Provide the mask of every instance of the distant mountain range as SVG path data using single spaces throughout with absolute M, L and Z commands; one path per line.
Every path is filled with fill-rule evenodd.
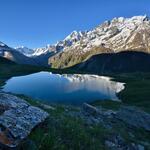
M 94 55 L 100 55 L 99 60 L 103 55 L 101 54 L 106 54 L 110 55 L 119 53 L 124 51 L 131 52 L 129 51 L 139 52 L 143 52 L 149 55 L 150 51 L 150 21 L 149 17 L 145 16 L 135 16 L 131 18 L 122 18 L 124 17 L 116 18 L 112 19 L 114 20 L 104 22 L 104 23 L 89 31 L 84 31 L 80 32 L 74 31 L 63 40 L 56 43 L 57 44 L 49 45 L 43 48 L 38 48 L 33 50 L 25 47 L 11 48 L 4 43 L 0 42 L 0 55 L 6 58 L 14 61 L 18 63 L 49 66 L 48 65 L 54 68 L 64 68 L 71 67 L 79 63 L 88 62 L 88 58 L 91 62 L 91 56 L 93 61 L 94 57 L 95 59 Z M 136 56 L 134 53 L 134 58 L 139 54 L 138 52 Z M 124 57 L 126 57 L 125 54 L 124 52 Z

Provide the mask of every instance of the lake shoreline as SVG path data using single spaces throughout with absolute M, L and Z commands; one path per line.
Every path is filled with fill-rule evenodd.
M 37 99 L 49 102 L 66 104 L 79 105 L 85 102 L 91 102 L 99 99 L 104 100 L 110 99 L 111 100 L 116 101 L 120 101 L 120 100 L 117 96 L 117 95 L 120 91 L 124 90 L 124 83 L 113 81 L 111 77 L 102 76 L 85 74 L 57 74 L 50 72 L 40 71 L 42 72 L 34 73 L 29 75 L 13 77 L 6 81 L 6 83 L 3 87 L 2 91 L 5 92 L 10 92 L 16 94 L 22 94 L 34 98 L 32 99 Z
M 24 140 L 21 144 L 21 148 L 26 150 L 41 147 L 42 150 L 50 148 L 53 149 L 55 148 L 60 149 L 70 149 L 74 146 L 77 150 L 81 147 L 88 149 L 93 149 L 93 145 L 95 149 L 105 149 L 107 144 L 108 147 L 113 144 L 117 145 L 116 141 L 121 141 L 125 145 L 132 145 L 136 147 L 149 148 L 150 139 L 149 134 L 150 133 L 140 128 L 131 128 L 127 126 L 123 123 L 112 128 L 104 128 L 102 124 L 97 124 L 89 125 L 83 120 L 78 117 L 79 113 L 82 109 L 82 106 L 78 107 L 69 106 L 54 104 L 49 105 L 42 103 L 42 105 L 37 101 L 25 96 L 17 95 L 25 100 L 31 104 L 31 105 L 36 106 L 44 110 L 50 114 L 50 117 L 43 123 L 35 128 L 31 133 L 28 138 Z M 149 97 L 149 84 L 150 82 L 149 77 L 149 73 L 138 73 L 134 74 L 128 74 L 110 75 L 113 79 L 127 84 L 125 86 L 126 88 L 117 95 L 122 99 L 122 102 L 106 101 L 96 101 L 91 104 L 99 110 L 101 108 L 108 110 L 117 111 L 123 106 L 137 106 L 135 111 L 139 109 L 143 111 L 150 112 L 149 108 L 149 102 L 146 97 Z M 33 73 L 32 66 L 29 70 L 28 66 L 27 69 L 23 70 L 22 67 L 13 67 L 9 66 L 9 70 L 0 72 L 0 83 L 4 83 L 5 79 L 7 79 L 15 75 L 23 75 Z M 35 69 L 34 67 L 35 72 L 41 71 L 39 68 Z M 138 93 L 135 93 L 135 86 Z M 86 117 L 86 119 L 91 119 L 92 118 Z M 144 91 L 140 90 L 144 87 Z M 94 119 L 94 122 L 97 121 L 97 119 Z M 145 91 L 148 91 L 146 95 Z

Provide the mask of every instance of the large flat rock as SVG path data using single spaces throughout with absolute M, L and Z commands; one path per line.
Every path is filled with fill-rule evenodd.
M 24 100 L 15 96 L 8 94 L 4 93 L 0 93 L 0 143 L 3 145 L 10 147 L 15 147 L 24 139 L 29 135 L 33 128 L 42 122 L 48 117 L 48 113 L 44 111 L 39 108 L 32 106 Z

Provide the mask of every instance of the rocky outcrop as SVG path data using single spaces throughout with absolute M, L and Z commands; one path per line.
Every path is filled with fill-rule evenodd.
M 0 144 L 4 146 L 12 148 L 15 147 L 24 139 L 29 135 L 33 128 L 42 122 L 48 117 L 48 113 L 44 111 L 39 108 L 32 106 L 28 103 L 22 99 L 12 95 L 3 93 L 0 93 L 0 108 L 1 112 L 0 117 Z
M 123 108 L 122 106 L 116 115 L 116 119 L 117 118 L 134 127 L 141 128 L 146 129 L 144 130 L 150 131 L 150 114 L 146 113 L 147 112 L 142 111 L 135 107 L 126 107 L 124 106 Z
M 132 131 L 130 129 L 134 130 L 135 129 L 140 129 L 142 128 L 146 131 L 144 132 L 149 132 L 150 126 L 150 114 L 147 113 L 143 111 L 136 107 L 128 106 L 122 106 L 118 111 L 108 110 L 101 107 L 95 107 L 86 103 L 84 104 L 83 105 L 82 110 L 78 117 L 81 117 L 86 123 L 88 125 L 91 127 L 96 124 L 101 126 L 101 125 L 108 130 L 111 129 L 111 132 L 106 135 L 105 136 L 105 147 L 110 150 L 144 150 L 145 148 L 146 147 L 144 146 L 149 147 L 149 145 L 143 145 L 139 143 L 134 143 L 128 142 L 118 133 L 120 133 L 119 128 L 123 128 L 131 137 L 132 135 L 131 139 L 134 136 Z M 118 128 L 118 131 L 114 130 L 112 129 L 115 129 Z
M 88 104 L 85 103 L 82 108 L 82 113 L 81 115 L 83 119 L 84 117 L 86 121 L 86 118 L 89 124 L 89 122 L 93 122 L 93 120 L 94 120 L 98 121 L 95 123 L 103 123 L 103 124 L 105 127 L 108 123 L 111 127 L 111 123 L 112 121 L 118 123 L 123 122 L 130 126 L 134 128 L 142 128 L 147 131 L 150 131 L 150 114 L 143 111 L 136 107 L 130 106 L 122 106 L 118 111 L 108 110 L 101 107 L 97 108 Z
M 116 111 L 103 109 L 102 107 L 97 108 L 93 106 L 86 103 L 84 103 L 82 109 L 84 114 L 88 115 L 89 116 L 100 117 L 101 116 L 102 118 L 102 115 L 104 119 L 105 117 L 108 118 L 106 117 L 110 118 L 112 116 L 113 117 L 116 113 Z
M 130 144 L 126 142 L 125 141 L 121 136 L 117 134 L 114 134 L 110 136 L 106 139 L 105 144 L 106 148 L 108 148 L 110 150 L 145 150 L 144 146 L 139 144 L 132 143 Z
M 84 120 L 86 124 L 92 126 L 90 125 L 97 124 L 102 124 L 105 128 L 109 129 L 112 128 L 112 122 L 111 122 L 112 120 L 115 121 L 114 118 L 114 117 L 116 113 L 116 111 L 111 110 L 107 110 L 101 107 L 96 108 L 96 107 L 93 106 L 86 103 L 84 103 L 82 107 L 82 110 L 79 116 Z

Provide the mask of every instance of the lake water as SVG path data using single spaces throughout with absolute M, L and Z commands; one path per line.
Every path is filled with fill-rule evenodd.
M 17 94 L 23 94 L 39 100 L 55 103 L 61 103 L 76 104 L 80 104 L 84 102 L 89 102 L 97 100 L 104 100 L 109 99 L 114 100 L 118 100 L 116 93 L 117 93 L 124 89 L 124 84 L 122 83 L 117 82 L 113 81 L 108 77 L 99 76 L 95 75 L 87 75 L 73 74 L 75 75 L 67 74 L 62 75 L 58 74 L 54 74 L 47 72 L 40 72 L 33 74 L 24 76 L 14 77 L 13 77 L 7 81 L 3 88 L 3 91 L 7 92 L 11 92 Z

